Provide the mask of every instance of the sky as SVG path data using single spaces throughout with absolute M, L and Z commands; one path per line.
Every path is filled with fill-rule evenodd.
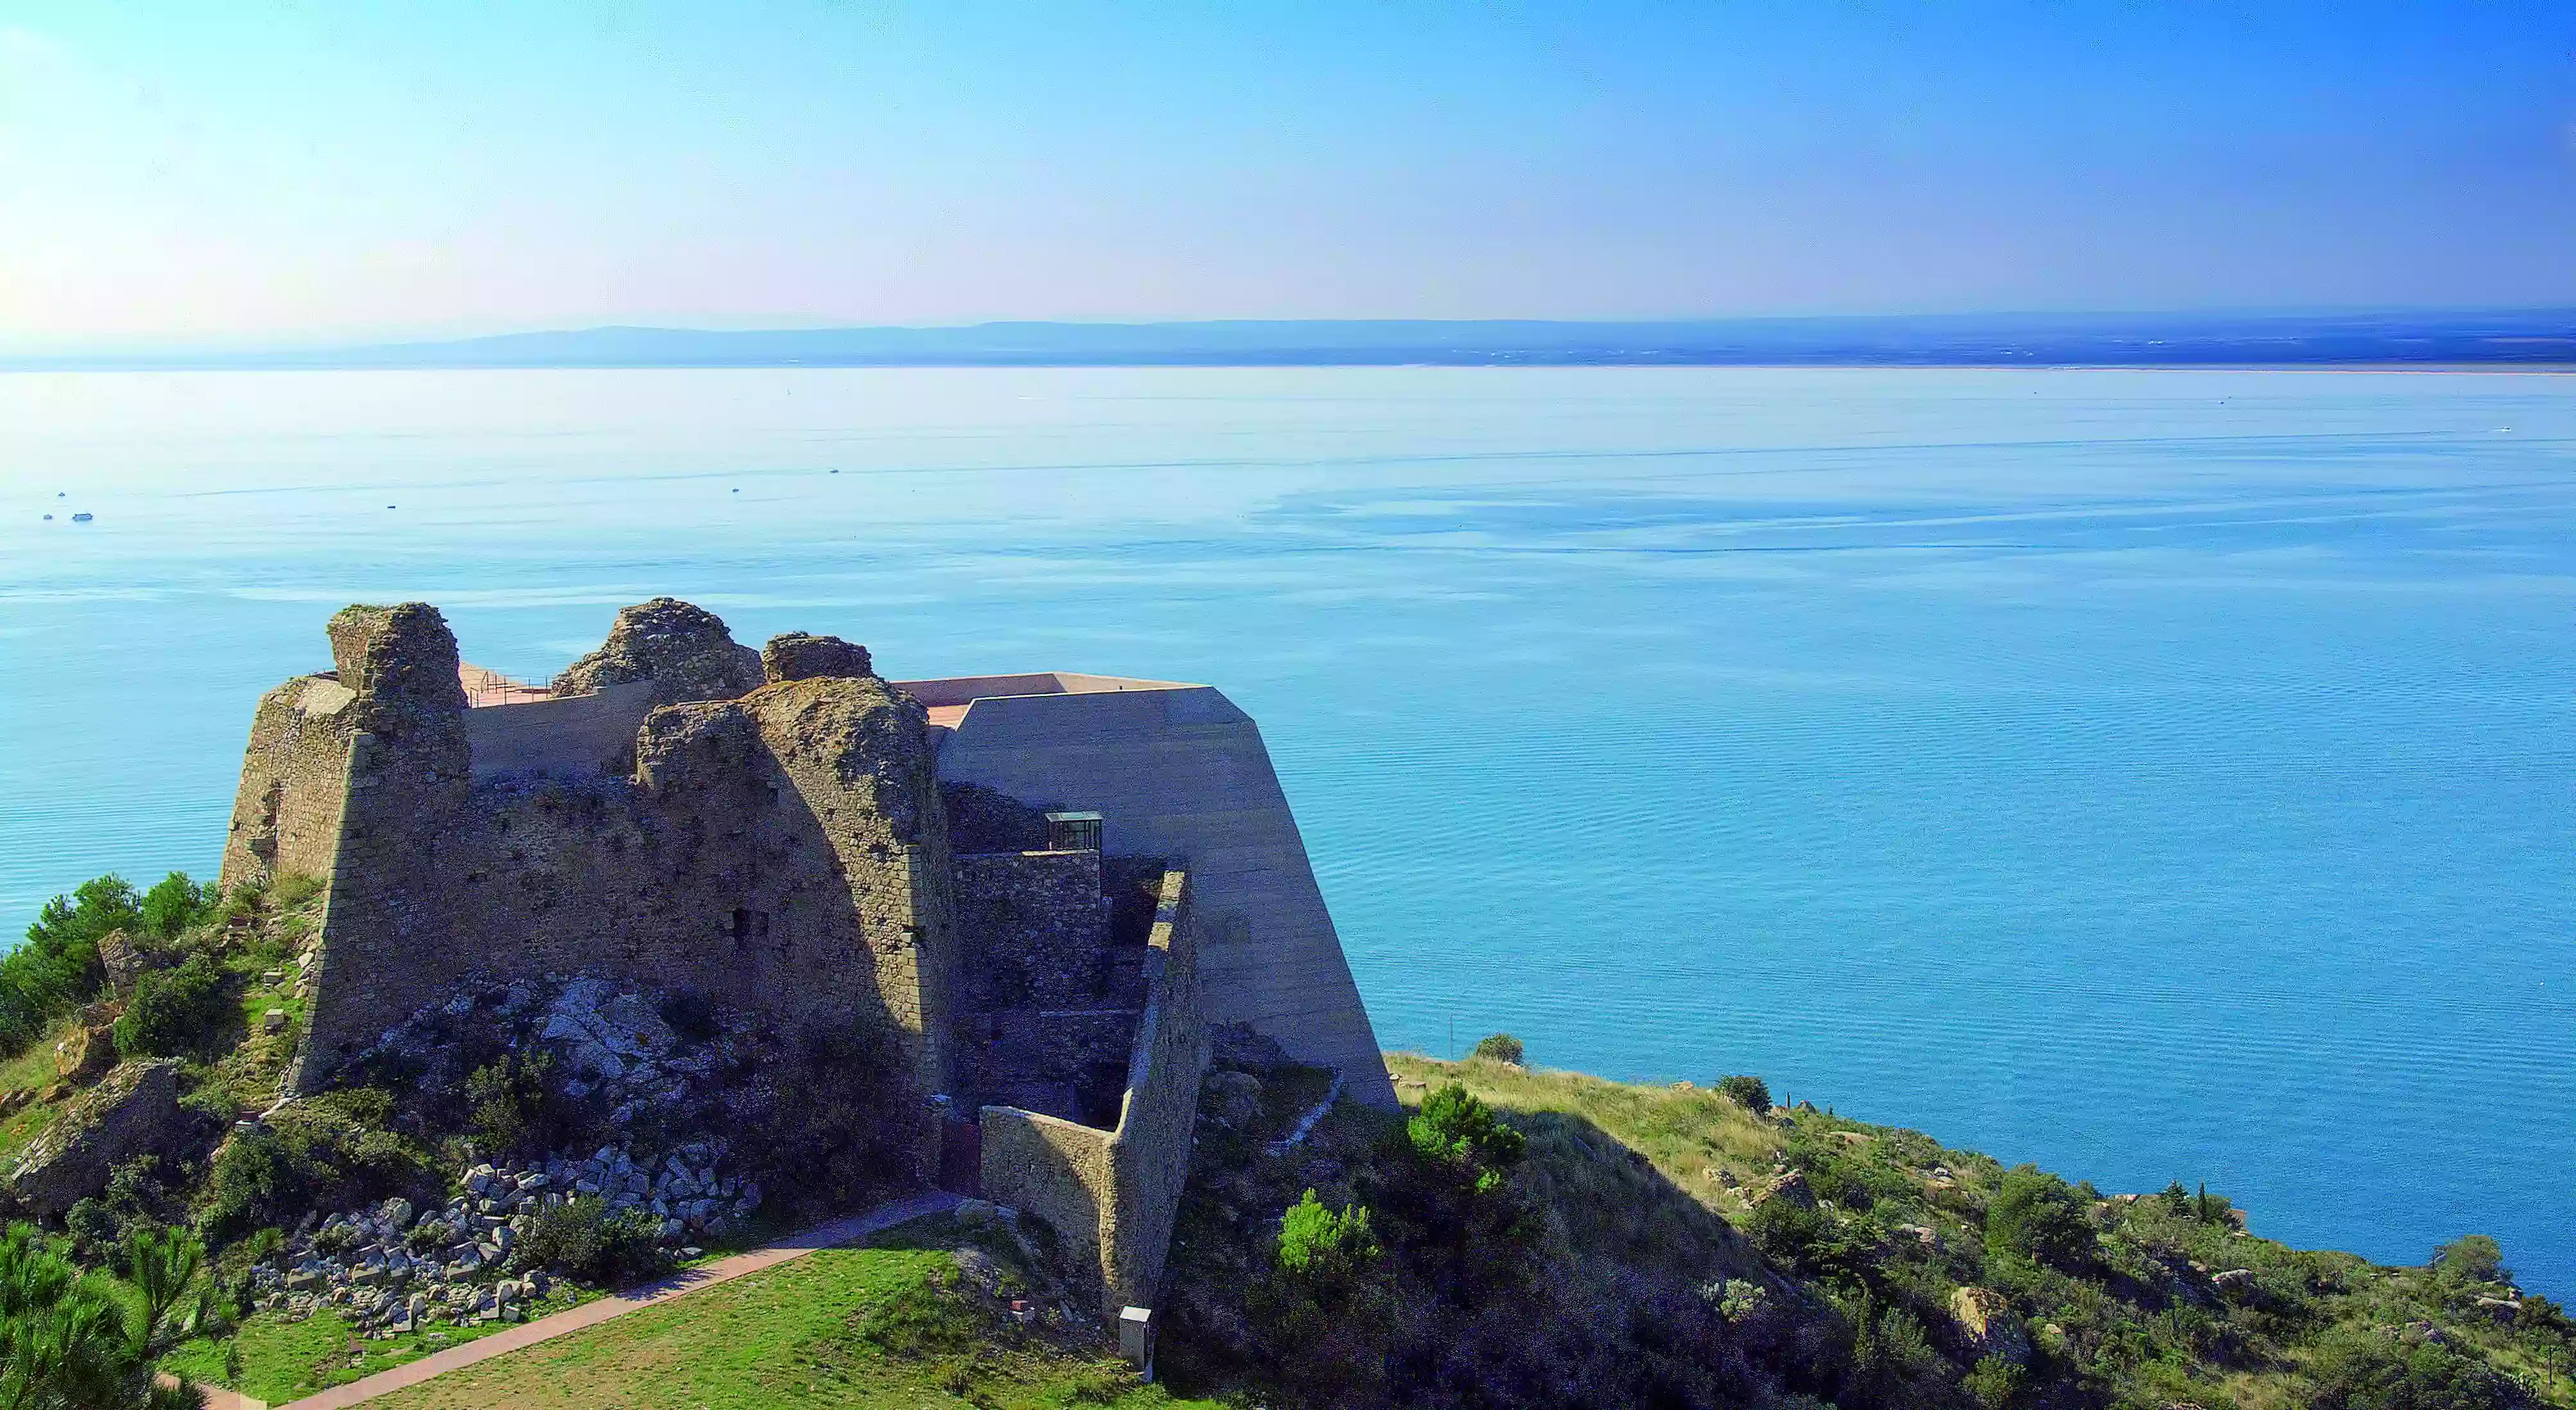
M 1336 3 L 541 4 L 0 0 L 0 351 L 269 346 L 635 323 L 703 327 L 1315 317 L 1663 318 L 1766 314 L 2576 305 L 2576 5 L 2513 3 L 1911 3 L 1721 0 L 1674 4 Z

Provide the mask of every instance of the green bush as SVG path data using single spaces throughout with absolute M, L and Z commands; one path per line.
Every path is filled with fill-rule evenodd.
M 556 1206 L 542 1208 L 529 1218 L 529 1229 L 513 1249 L 513 1263 L 522 1269 L 551 1268 L 586 1281 L 613 1286 L 663 1271 L 670 1263 L 658 1240 L 659 1223 L 640 1209 L 612 1212 L 605 1201 L 595 1196 L 581 1196 Z
M 2078 1195 L 2064 1180 L 2026 1163 L 2005 1173 L 1989 1206 L 1985 1233 L 1988 1250 L 2025 1257 L 2069 1272 L 2092 1266 L 2099 1243 Z
M 173 969 L 143 975 L 124 1014 L 113 1027 L 119 1053 L 127 1057 L 209 1055 L 222 1045 L 240 1016 L 227 989 L 225 974 L 208 958 L 198 954 Z
M 1338 1212 L 1322 1204 L 1311 1187 L 1284 1213 L 1276 1251 L 1277 1267 L 1320 1291 L 1343 1288 L 1378 1260 L 1383 1252 L 1372 1231 L 1370 1211 L 1359 1204 Z
M 2354 1329 L 2336 1334 L 2322 1345 L 2311 1369 L 2317 1386 L 2316 1410 L 2499 1410 L 2519 1402 L 2505 1381 L 2481 1362 L 2434 1341 L 2402 1341 L 2379 1330 Z
M 301 1103 L 273 1119 L 274 1126 L 240 1134 L 224 1144 L 210 1168 L 195 1222 L 209 1243 L 219 1247 L 265 1226 L 291 1227 L 311 1208 L 342 1209 L 399 1194 L 419 1202 L 431 1199 L 440 1186 L 424 1153 L 397 1135 L 365 1120 L 390 1105 L 389 1095 L 371 1088 L 329 1093 Z
M 1476 1059 L 1519 1065 L 1523 1062 L 1525 1051 L 1521 1041 L 1509 1033 L 1498 1033 L 1481 1038 L 1474 1046 L 1471 1056 Z
M 2513 1274 L 2503 1265 L 2501 1247 L 2495 1239 L 2486 1235 L 2473 1234 L 2436 1248 L 2432 1265 L 2438 1273 L 2463 1282 L 2485 1284 L 2511 1283 Z
M 2027 1391 L 2029 1376 L 2022 1366 L 2001 1356 L 1990 1355 L 1981 1358 L 1962 1380 L 1963 1387 L 1983 1410 L 2014 1410 L 2022 1401 Z
M 551 1120 L 552 1099 L 547 1079 L 552 1071 L 552 1057 L 542 1052 L 523 1055 L 505 1052 L 491 1063 L 470 1073 L 464 1085 L 474 1127 L 491 1143 L 496 1153 L 546 1146 L 556 1123 Z
M 173 871 L 161 882 L 142 895 L 139 905 L 139 918 L 143 930 L 163 940 L 174 940 L 209 917 L 215 909 L 216 899 L 210 889 L 195 882 L 184 872 Z
M 96 942 L 112 930 L 140 928 L 143 919 L 135 889 L 113 873 L 83 884 L 69 896 L 52 897 L 28 930 L 25 941 L 0 962 L 0 1053 L 14 1055 L 39 1036 L 56 1016 L 91 999 L 102 980 Z
M 1772 1099 L 1766 1083 L 1760 1076 L 1746 1075 L 1730 1075 L 1721 1078 L 1716 1085 L 1716 1091 L 1743 1108 L 1758 1115 L 1767 1114 L 1772 1108 Z
M 1452 1170 L 1479 1193 L 1497 1190 L 1508 1181 L 1511 1170 L 1524 1156 L 1527 1144 L 1521 1133 L 1500 1121 L 1485 1104 L 1454 1082 L 1428 1095 L 1420 1111 L 1407 1123 L 1407 1138 L 1413 1150 L 1425 1160 Z

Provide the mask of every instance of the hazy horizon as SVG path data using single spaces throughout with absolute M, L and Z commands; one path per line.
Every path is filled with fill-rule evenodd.
M 10 259 L 0 263 L 0 352 L 386 343 L 608 326 L 744 329 L 1358 318 L 1616 321 L 1846 315 L 2547 307 L 2576 301 L 2576 17 L 2544 5 L 2175 7 L 1953 3 L 1883 13 L 1857 6 L 1310 6 L 1277 13 L 1093 5 L 1050 10 L 1042 24 L 1003 6 L 780 6 L 716 15 L 674 6 L 553 5 L 462 18 L 432 6 L 228 9 L 33 3 L 0 20 L 0 207 L 11 219 Z

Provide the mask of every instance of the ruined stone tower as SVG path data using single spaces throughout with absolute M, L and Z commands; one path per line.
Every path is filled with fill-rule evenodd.
M 223 860 L 224 886 L 295 872 L 328 882 L 309 1021 L 289 1087 L 312 1092 L 392 1026 L 470 982 L 580 973 L 698 995 L 789 1023 L 872 1027 L 890 1036 L 925 1117 L 922 1175 L 967 1141 L 946 1172 L 1038 1213 L 1097 1260 L 1107 1301 L 1150 1299 L 1183 1179 L 1209 1022 L 1248 1022 L 1301 1060 L 1337 1067 L 1359 1100 L 1393 1103 L 1374 1040 L 1256 726 L 1213 688 L 1061 673 L 888 683 L 862 646 L 799 632 L 752 653 L 701 608 L 663 598 L 622 611 L 606 642 L 544 688 L 515 686 L 460 663 L 455 638 L 432 606 L 349 607 L 328 628 L 335 670 L 288 681 L 259 702 Z M 971 845 L 955 846 L 943 788 L 982 801 Z M 1048 836 L 1048 810 L 1082 819 Z

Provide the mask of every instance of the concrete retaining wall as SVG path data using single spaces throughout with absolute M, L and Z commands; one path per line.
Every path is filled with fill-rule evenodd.
M 605 687 L 588 695 L 471 709 L 463 717 L 471 755 L 472 776 L 478 781 L 513 774 L 543 774 L 571 779 L 627 773 L 639 727 L 654 705 L 654 682 L 638 681 Z

